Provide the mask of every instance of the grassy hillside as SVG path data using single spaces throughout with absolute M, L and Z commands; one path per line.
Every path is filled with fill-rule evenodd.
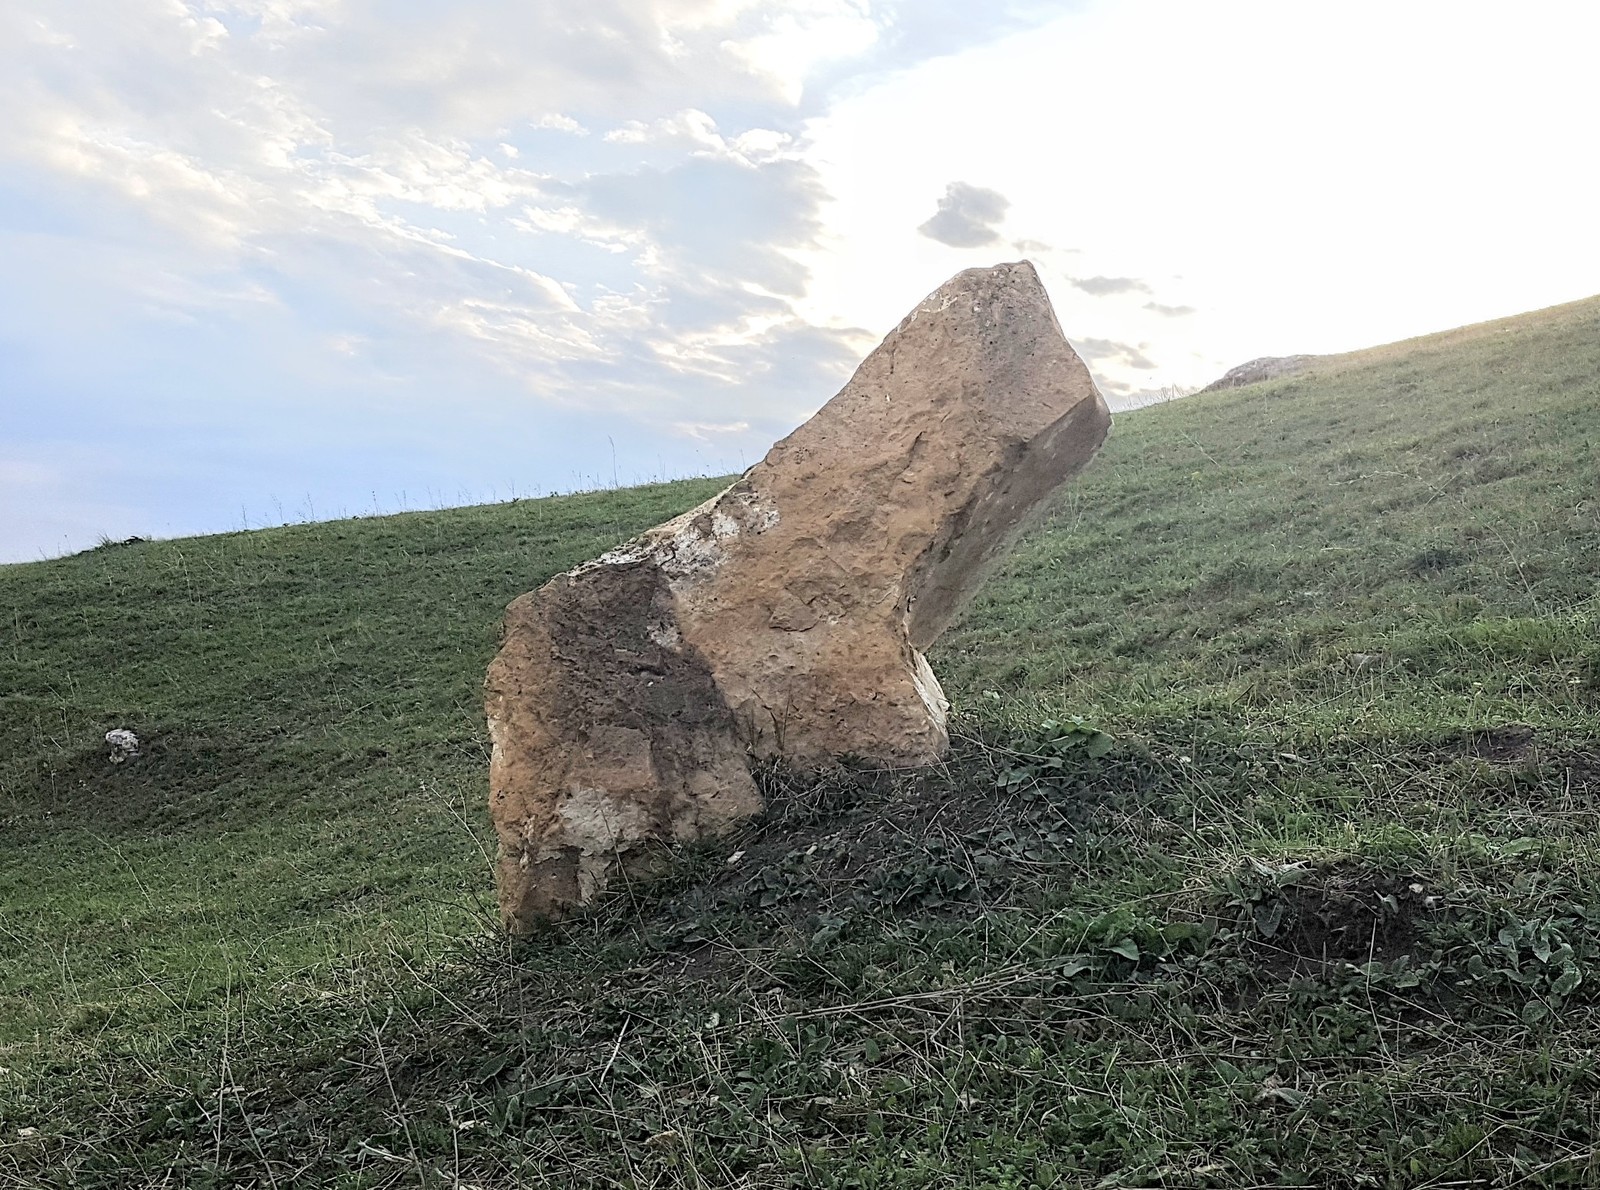
M 95 550 L 0 575 L 0 1186 L 908 1186 L 1585 1185 L 1600 1181 L 1600 852 L 1600 299 L 1334 359 L 1307 375 L 1124 414 L 1094 468 L 1068 489 L 936 652 L 962 737 L 948 767 L 919 775 L 838 770 L 812 782 L 767 772 L 768 818 L 535 943 L 511 948 L 492 927 L 479 684 L 508 598 L 711 493 L 713 481 Z M 100 737 L 118 726 L 149 740 L 146 757 L 112 767 Z M 1112 737 L 1092 749 L 1079 715 Z
M 0 602 L 7 634 L 0 648 L 0 820 L 8 861 L 0 870 L 0 1046 L 58 1033 L 94 1037 L 107 1028 L 151 1041 L 184 1013 L 290 985 L 318 994 L 324 984 L 481 927 L 493 904 L 483 856 L 487 751 L 482 720 L 482 671 L 495 647 L 500 608 L 517 594 L 718 490 L 712 480 L 600 494 L 112 548 L 51 562 L 0 568 Z M 104 731 L 123 726 L 150 741 L 147 758 L 118 769 L 107 762 Z

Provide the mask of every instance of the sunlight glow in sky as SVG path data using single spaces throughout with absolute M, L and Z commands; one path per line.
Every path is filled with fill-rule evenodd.
M 1012 0 L 585 0 L 9 0 L 0 15 L 0 436 L 0 561 L 35 559 L 130 535 L 166 536 L 742 469 L 834 393 L 861 356 L 927 292 L 961 268 L 1026 257 L 1038 262 L 1064 327 L 1115 404 L 1165 386 L 1200 385 L 1254 355 L 1347 350 L 1600 292 L 1593 120 L 1600 107 L 1600 7 L 1580 2 L 1280 4 L 1258 0 Z

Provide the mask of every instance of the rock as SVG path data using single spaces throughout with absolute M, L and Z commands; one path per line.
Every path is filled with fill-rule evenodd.
M 1312 355 L 1295 355 L 1286 357 L 1263 357 L 1249 361 L 1230 370 L 1222 377 L 1199 391 L 1203 393 L 1235 388 L 1264 381 L 1297 375 L 1308 370 L 1319 357 Z
M 1105 438 L 1111 418 L 1087 370 L 1066 342 L 1033 267 L 1024 262 L 962 272 L 928 297 L 871 353 L 839 394 L 721 495 L 511 603 L 485 689 L 491 741 L 491 810 L 501 845 L 498 875 L 502 912 L 509 927 L 522 932 L 645 870 L 663 845 L 723 833 L 763 807 L 748 766 L 752 758 L 781 757 L 803 769 L 849 754 L 886 766 L 934 763 L 947 748 L 944 696 L 923 655 L 971 596 L 986 571 L 1051 491 L 1086 464 Z
M 109 760 L 114 764 L 120 764 L 140 756 L 141 741 L 133 731 L 119 728 L 107 731 L 103 737 L 110 749 Z

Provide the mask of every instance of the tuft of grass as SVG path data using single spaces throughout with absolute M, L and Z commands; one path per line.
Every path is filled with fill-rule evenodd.
M 570 1186 L 1117 1187 L 1591 1185 L 1600 1180 L 1600 831 L 1600 504 L 1600 300 L 1319 362 L 1309 374 L 1124 414 L 1101 457 L 1021 545 L 932 658 L 955 704 L 956 745 L 946 765 L 919 773 L 761 771 L 769 812 L 736 836 L 674 855 L 662 874 L 525 943 L 510 944 L 492 925 L 479 682 L 507 599 L 710 494 L 714 481 L 116 548 L 0 572 L 0 1187 Z M 112 766 L 102 736 L 128 726 L 147 742 L 140 759 Z

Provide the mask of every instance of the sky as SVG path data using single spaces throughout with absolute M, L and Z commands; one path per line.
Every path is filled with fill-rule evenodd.
M 965 0 L 0 0 L 0 563 L 48 557 L 131 536 L 168 537 L 742 470 L 837 391 L 863 356 L 927 293 L 960 269 L 1027 257 L 1039 266 L 1063 327 L 1114 406 L 1202 384 L 1254 356 L 1348 350 L 1600 293 L 1600 161 L 1593 152 L 1600 8 L 1590 1 Z

